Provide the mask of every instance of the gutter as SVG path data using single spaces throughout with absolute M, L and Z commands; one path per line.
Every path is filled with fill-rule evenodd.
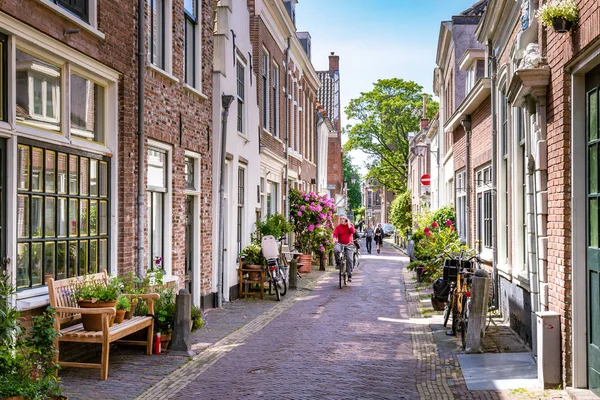
M 137 204 L 138 208 L 137 229 L 137 273 L 138 277 L 145 277 L 145 265 L 144 230 L 146 212 L 145 203 L 145 154 L 144 150 L 145 146 L 144 123 L 144 103 L 145 99 L 144 94 L 145 58 L 146 57 L 145 46 L 146 37 L 145 36 L 145 0 L 138 0 L 138 89 L 137 93 L 138 105 L 138 190 Z
M 289 80 L 288 76 L 289 72 L 290 52 L 291 42 L 291 37 L 287 38 L 286 58 L 285 81 L 285 92 L 286 96 L 285 107 L 285 139 L 284 143 L 285 161 L 286 159 L 283 188 L 285 205 L 285 218 L 289 220 L 289 202 L 288 185 L 289 163 L 289 132 L 290 128 L 289 123 L 289 113 L 290 107 L 289 103 L 290 99 L 289 88 Z M 291 234 L 288 234 L 288 238 L 291 238 Z
M 497 168 L 497 116 L 496 111 L 497 107 L 496 90 L 496 59 L 493 51 L 492 42 L 488 41 L 488 52 L 492 66 L 492 70 L 490 74 L 491 78 L 491 118 L 492 130 L 491 134 L 492 138 L 492 162 L 491 166 L 492 188 L 491 192 L 492 200 L 492 268 L 493 302 L 491 309 L 496 310 L 499 306 L 499 286 L 497 264 L 498 264 L 497 229 L 497 178 L 496 174 Z
M 316 192 L 319 193 L 320 189 L 319 185 L 320 179 L 319 169 L 320 163 L 319 164 L 320 156 L 320 149 L 319 142 L 320 144 L 319 128 L 324 122 L 321 112 L 317 110 L 315 113 L 316 115 L 316 127 L 315 131 L 316 145 L 315 149 L 316 151 L 316 156 L 315 160 L 316 168 Z

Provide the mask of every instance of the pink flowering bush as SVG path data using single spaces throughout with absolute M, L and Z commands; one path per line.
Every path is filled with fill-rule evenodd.
M 290 205 L 290 218 L 295 228 L 295 248 L 305 254 L 309 254 L 313 252 L 326 254 L 333 249 L 333 245 L 332 236 L 334 227 L 333 220 L 333 215 L 335 211 L 334 201 L 326 195 L 323 195 L 312 192 L 303 192 L 291 188 L 289 197 Z

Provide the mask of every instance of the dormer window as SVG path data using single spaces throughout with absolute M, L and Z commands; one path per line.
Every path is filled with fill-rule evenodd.
M 485 64 L 484 60 L 485 56 L 485 51 L 481 49 L 468 49 L 463 56 L 459 64 L 459 69 L 466 72 L 465 94 L 468 94 L 476 84 L 479 79 L 484 77 L 485 69 Z

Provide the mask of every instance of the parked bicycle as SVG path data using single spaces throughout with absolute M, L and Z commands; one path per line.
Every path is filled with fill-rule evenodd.
M 279 302 L 282 296 L 286 296 L 289 276 L 289 267 L 281 265 L 279 258 L 280 253 L 277 242 L 274 236 L 270 235 L 262 237 L 261 247 L 263 255 L 267 261 L 267 269 L 270 279 L 270 289 L 274 288 L 277 299 Z

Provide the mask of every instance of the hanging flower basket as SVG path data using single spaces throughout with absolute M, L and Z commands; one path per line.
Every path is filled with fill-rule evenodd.
M 565 19 L 563 18 L 557 18 L 553 19 L 552 24 L 554 31 L 558 33 L 565 33 L 570 31 L 573 27 L 573 22 Z

